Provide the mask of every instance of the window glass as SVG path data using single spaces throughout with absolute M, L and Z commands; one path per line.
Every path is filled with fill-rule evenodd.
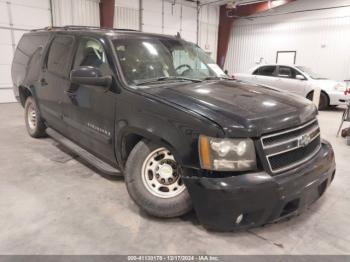
M 47 67 L 48 71 L 56 73 L 60 75 L 66 76 L 68 74 L 69 70 L 69 69 L 68 65 L 71 52 L 73 45 L 74 40 L 72 37 L 66 36 L 57 36 L 53 41 L 51 45 L 48 57 L 47 63 Z
M 259 70 L 258 75 L 267 76 L 273 76 L 275 71 L 275 66 L 266 66 L 259 68 Z
M 178 74 L 182 75 L 186 73 L 186 70 L 194 70 L 198 71 L 198 74 L 205 75 L 209 75 L 210 73 L 207 65 L 202 62 L 199 58 L 199 57 L 195 56 L 189 52 L 190 51 L 185 49 L 181 49 L 179 50 L 175 50 L 172 52 L 173 60 L 173 65 Z
M 147 80 L 162 78 L 173 78 L 179 77 L 203 80 L 209 77 L 226 77 L 225 73 L 219 68 L 205 52 L 195 45 L 181 40 L 173 39 L 158 39 L 134 38 L 132 39 L 118 39 L 114 40 L 114 45 L 124 76 L 130 84 L 138 85 Z
M 259 72 L 260 68 L 256 69 L 253 73 L 253 75 L 259 75 Z
M 77 68 L 81 66 L 93 66 L 91 67 L 99 68 L 103 74 L 108 74 L 109 72 L 109 66 L 104 49 L 102 45 L 99 41 L 92 39 L 87 38 L 81 40 L 76 54 L 74 64 L 74 68 Z
M 279 70 L 278 76 L 281 77 L 287 78 L 291 78 L 295 79 L 296 77 L 297 71 L 290 67 L 281 66 L 280 65 Z

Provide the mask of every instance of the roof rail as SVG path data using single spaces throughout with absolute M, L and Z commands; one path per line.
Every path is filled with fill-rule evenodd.
M 58 26 L 49 26 L 42 28 L 30 30 L 33 32 L 38 31 L 43 31 L 62 30 L 79 30 L 83 29 L 100 30 L 108 30 L 127 31 L 140 31 L 138 30 L 133 29 L 117 28 L 109 28 L 92 26 L 88 26 L 72 25 L 68 25 L 60 27 Z

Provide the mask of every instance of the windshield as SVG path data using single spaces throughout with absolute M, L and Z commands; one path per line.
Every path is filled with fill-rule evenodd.
M 159 81 L 199 81 L 212 78 L 226 78 L 227 76 L 215 63 L 207 54 L 196 45 L 175 39 L 160 39 L 138 38 L 130 38 L 128 39 L 117 39 L 113 41 L 114 47 L 124 75 L 129 84 L 138 85 L 156 83 Z
M 321 75 L 318 74 L 313 72 L 310 68 L 302 66 L 296 66 L 298 69 L 304 72 L 309 75 L 312 79 L 326 79 L 326 78 L 321 76 Z

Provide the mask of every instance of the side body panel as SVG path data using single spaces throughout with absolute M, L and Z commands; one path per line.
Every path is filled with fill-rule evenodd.
M 122 167 L 126 160 L 123 155 L 126 139 L 129 135 L 134 134 L 152 140 L 160 145 L 167 146 L 173 153 L 175 157 L 184 167 L 195 168 L 199 168 L 198 149 L 198 136 L 202 134 L 215 137 L 224 135 L 221 128 L 212 122 L 197 114 L 179 107 L 177 108 L 162 101 L 154 99 L 147 94 L 136 93 L 124 90 L 117 98 L 116 109 L 116 125 L 115 130 L 117 138 L 116 143 L 116 152 L 118 160 Z
M 307 81 L 305 80 L 300 80 L 295 78 L 295 76 L 291 77 L 284 77 L 280 75 L 281 68 L 287 68 L 292 71 L 296 74 L 300 72 L 293 67 L 285 66 L 278 66 L 277 76 L 276 76 L 272 86 L 276 87 L 282 90 L 290 92 L 301 96 L 306 97 L 305 91 L 306 89 Z
M 19 87 L 27 88 L 33 90 L 33 87 L 37 84 L 39 80 L 39 76 L 41 69 L 41 63 L 42 57 L 45 53 L 45 50 L 49 42 L 51 34 L 48 32 L 42 32 L 38 33 L 28 33 L 23 35 L 16 49 L 13 60 L 12 65 L 11 72 L 12 78 L 15 97 L 20 100 Z M 25 101 L 20 101 L 23 105 Z
M 96 47 L 97 43 L 101 44 L 106 62 L 102 65 L 96 65 L 100 70 L 103 66 L 103 73 L 106 75 L 112 75 L 113 79 L 112 86 L 108 89 L 104 87 L 75 84 L 69 81 L 69 83 L 65 88 L 63 96 L 63 119 L 67 127 L 67 136 L 78 144 L 105 161 L 113 165 L 117 165 L 115 156 L 114 145 L 115 133 L 114 131 L 116 98 L 118 94 L 116 95 L 117 85 L 116 77 L 112 69 L 114 64 L 110 63 L 111 59 L 109 47 L 106 43 L 106 39 L 94 36 L 81 35 L 78 39 L 72 66 L 70 69 L 81 66 L 91 66 L 95 63 L 102 62 L 95 57 L 94 52 L 90 53 L 85 57 L 80 55 L 89 49 L 84 48 L 85 41 L 92 41 Z M 79 62 L 77 65 L 76 60 Z

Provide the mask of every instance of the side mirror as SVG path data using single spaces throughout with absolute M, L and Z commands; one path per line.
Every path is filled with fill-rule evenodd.
M 306 80 L 306 78 L 302 75 L 296 75 L 296 79 L 301 80 Z
M 70 74 L 70 79 L 72 83 L 76 84 L 87 85 L 105 87 L 110 87 L 112 83 L 112 78 L 110 75 L 106 76 L 103 76 L 101 71 L 97 68 L 89 66 L 83 66 L 76 69 L 73 69 Z

